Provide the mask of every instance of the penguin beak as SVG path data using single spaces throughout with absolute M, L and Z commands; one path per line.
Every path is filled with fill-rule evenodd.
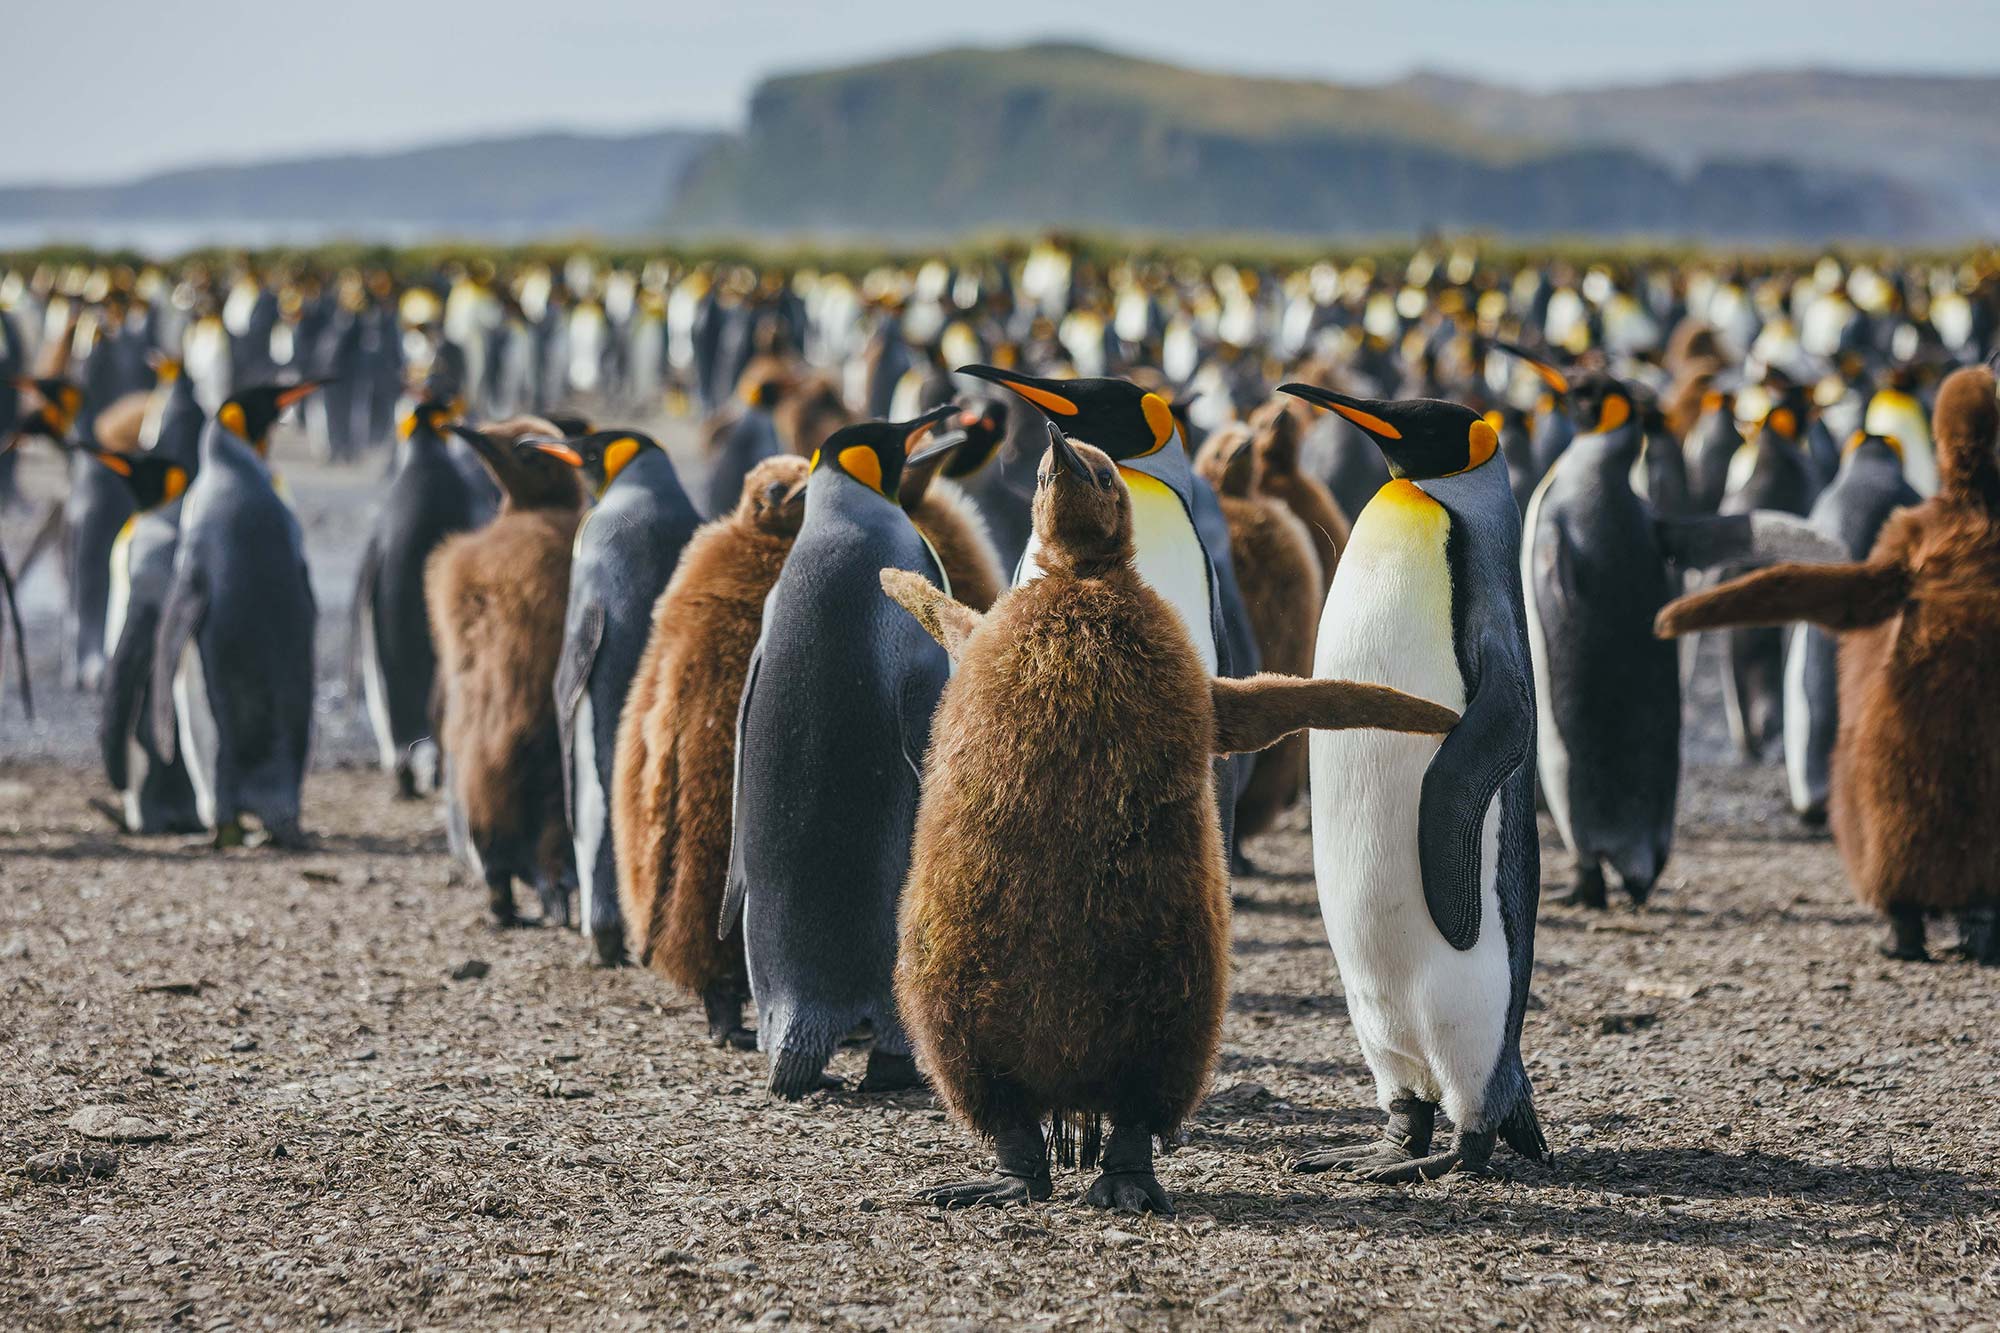
M 810 473 L 787 488 L 783 488 L 782 494 L 778 497 L 778 505 L 788 508 L 803 501 L 810 479 Z M 770 489 L 775 490 L 781 489 L 775 485 Z
M 520 440 L 520 446 L 548 455 L 574 468 L 584 468 L 586 460 L 577 450 L 565 441 L 538 439 Z
M 1571 391 L 1567 377 L 1554 366 L 1515 344 L 1496 339 L 1488 339 L 1489 345 L 1518 359 L 1528 366 L 1552 391 L 1559 395 L 1566 395 Z
M 1251 449 L 1255 441 L 1255 436 L 1246 435 L 1242 440 L 1231 449 L 1226 457 L 1225 462 L 1232 465 Z
M 939 435 L 932 435 L 921 449 L 907 457 L 904 464 L 904 477 L 908 477 L 912 469 L 922 469 L 947 457 L 970 439 L 969 433 L 964 430 L 952 430 Z
M 1081 410 L 1075 401 L 1062 391 L 1062 382 L 1021 375 L 988 365 L 968 365 L 959 367 L 954 373 L 968 376 L 1003 386 L 1049 414 L 1057 416 L 1077 416 Z
M 327 383 L 331 382 L 330 378 L 323 379 L 309 379 L 279 391 L 276 397 L 276 408 L 281 412 L 302 401 Z
M 910 450 L 921 443 L 935 425 L 960 411 L 956 403 L 946 403 L 902 425 L 906 466 L 915 456 L 910 454 Z
M 1075 478 L 1095 485 L 1090 469 L 1058 426 L 1051 422 L 1047 424 L 1051 446 L 1061 467 Z
M 1402 432 L 1396 425 L 1379 414 L 1378 410 L 1386 405 L 1337 393 L 1314 385 L 1293 382 L 1279 385 L 1277 390 L 1333 412 L 1360 428 L 1379 443 L 1402 440 Z

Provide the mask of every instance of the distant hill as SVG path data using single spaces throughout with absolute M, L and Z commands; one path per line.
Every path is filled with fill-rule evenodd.
M 333 231 L 350 227 L 363 236 L 386 222 L 451 234 L 512 236 L 577 231 L 626 234 L 656 230 L 689 166 L 718 138 L 711 132 L 666 130 L 622 135 L 551 132 L 457 142 L 397 152 L 343 155 L 175 170 L 112 185 L 0 186 L 0 222 L 53 224 L 118 220 L 251 223 L 312 223 Z
M 1705 157 L 1727 154 L 1777 158 L 1808 167 L 1876 173 L 1921 186 L 1933 196 L 1947 234 L 2000 233 L 2000 77 L 1887 76 L 1828 70 L 1747 73 L 1722 78 L 1536 94 L 1434 73 L 1415 74 L 1384 91 L 1419 100 L 1484 130 L 1551 141 L 1613 144 L 1635 148 L 1684 168 Z
M 1006 50 L 960 49 L 842 69 L 774 77 L 755 91 L 744 138 L 717 146 L 694 168 L 669 217 L 675 227 L 692 230 L 932 235 L 979 227 L 1059 224 L 1178 231 L 1248 231 L 1300 235 L 1368 235 L 1428 228 L 1488 229 L 1515 234 L 1642 234 L 1736 240 L 1919 237 L 1950 229 L 1927 189 L 1849 167 L 1830 169 L 1720 149 L 1669 161 L 1661 154 L 1566 134 L 1519 133 L 1505 118 L 1469 114 L 1429 86 L 1365 88 L 1199 72 L 1077 45 L 1045 44 Z

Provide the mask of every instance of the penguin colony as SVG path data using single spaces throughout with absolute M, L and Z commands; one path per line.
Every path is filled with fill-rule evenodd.
M 1830 826 L 1858 898 L 1888 920 L 1887 956 L 1924 959 L 1933 917 L 1955 918 L 1961 954 L 2000 965 L 2000 743 L 1986 709 L 2000 648 L 2000 401 L 1984 361 L 2000 347 L 2000 274 L 1867 268 L 1493 268 L 1472 250 L 1284 274 L 1100 264 L 1049 242 L 940 282 L 885 268 L 861 281 L 731 266 L 453 265 L 438 271 L 37 272 L 0 282 L 0 507 L 17 504 L 13 450 L 33 439 L 63 451 L 69 494 L 0 580 L 23 708 L 31 706 L 14 587 L 45 548 L 62 557 L 64 685 L 98 694 L 108 816 L 127 832 L 299 845 L 312 728 L 315 603 L 300 529 L 268 449 L 291 408 L 320 456 L 341 462 L 394 437 L 382 497 L 353 588 L 350 674 L 398 797 L 438 796 L 454 853 L 500 924 L 576 924 L 598 964 L 640 963 L 702 1003 L 708 1041 L 764 1054 L 772 1094 L 806 1096 L 843 1040 L 869 1043 L 864 1093 L 928 1083 L 996 1158 L 991 1173 L 927 1192 L 946 1208 L 1051 1198 L 1056 1164 L 1096 1168 L 1089 1204 L 1170 1213 L 1156 1168 L 1211 1079 L 1228 992 L 1229 874 L 1253 871 L 1241 845 L 1307 801 L 1320 908 L 1385 1126 L 1378 1139 L 1307 1152 L 1293 1166 L 1390 1184 L 1487 1170 L 1496 1147 L 1549 1157 L 1522 1050 L 1540 895 L 1537 794 L 1578 867 L 1561 901 L 1591 911 L 1658 893 L 1672 850 L 1689 634 L 1718 632 L 1729 729 L 1746 761 L 1781 749 L 1796 816 Z M 574 398 L 614 421 L 699 412 L 703 442 L 690 479 L 650 434 L 566 413 Z

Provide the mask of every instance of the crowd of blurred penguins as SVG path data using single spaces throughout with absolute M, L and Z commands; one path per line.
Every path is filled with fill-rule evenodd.
M 61 686 L 98 697 L 108 816 L 127 832 L 302 845 L 318 619 L 300 528 L 269 452 L 273 427 L 295 410 L 317 455 L 383 476 L 353 598 L 352 677 L 398 795 L 439 800 L 454 855 L 500 924 L 575 924 L 601 964 L 642 963 L 703 1001 L 709 1040 L 767 1054 L 773 1093 L 805 1096 L 842 1040 L 869 1041 L 865 1092 L 929 1083 L 996 1152 L 993 1173 L 932 1192 L 946 1207 L 1049 1197 L 1052 1162 L 1099 1167 L 1089 1202 L 1170 1212 L 1153 1168 L 1212 1074 L 1228 985 L 1228 875 L 1256 873 L 1244 842 L 1308 799 L 1321 907 L 1386 1124 L 1380 1140 L 1311 1153 L 1296 1165 L 1394 1182 L 1485 1170 L 1494 1145 L 1548 1156 L 1519 1049 L 1541 882 L 1534 815 L 1547 810 L 1578 866 L 1565 903 L 1647 902 L 1671 856 L 1686 682 L 1717 663 L 1730 735 L 1746 762 L 1782 755 L 1793 812 L 1832 830 L 1857 895 L 1887 919 L 1890 957 L 1930 958 L 1929 925 L 1950 917 L 1962 955 L 1998 963 L 2000 732 L 1986 706 L 2000 670 L 2000 413 L 1988 364 L 2000 348 L 2000 259 L 1499 259 L 1468 243 L 1296 266 L 1096 255 L 1059 237 L 982 256 L 848 268 L 651 258 L 19 264 L 0 272 L 0 559 L 23 705 L 32 707 L 13 584 L 45 556 L 65 574 Z M 44 446 L 65 456 L 69 493 L 42 513 L 17 489 L 18 460 Z M 676 417 L 700 423 L 694 457 L 647 432 Z

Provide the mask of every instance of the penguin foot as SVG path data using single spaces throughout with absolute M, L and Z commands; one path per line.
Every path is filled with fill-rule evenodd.
M 897 1091 L 924 1085 L 913 1055 L 888 1053 L 878 1049 L 870 1051 L 864 1076 L 857 1087 L 857 1091 L 871 1094 Z
M 1045 1170 L 1040 1176 L 1024 1176 L 1001 1172 L 990 1177 L 919 1191 L 916 1197 L 948 1210 L 984 1206 L 997 1207 L 1020 1203 L 1046 1201 L 1052 1194 L 1052 1184 Z
M 213 850 L 224 850 L 243 847 L 246 842 L 246 833 L 242 824 L 238 821 L 233 820 L 214 828 L 209 844 Z
M 1292 1171 L 1302 1173 L 1317 1173 L 1329 1171 L 1359 1171 L 1365 1169 L 1397 1167 L 1417 1159 L 1406 1146 L 1384 1139 L 1361 1145 L 1349 1145 L 1317 1151 L 1299 1158 L 1292 1165 Z
M 1437 1106 L 1411 1091 L 1399 1091 L 1389 1103 L 1389 1115 L 1381 1138 L 1368 1143 L 1340 1145 L 1301 1157 L 1293 1165 L 1293 1171 L 1306 1173 L 1392 1167 L 1414 1160 L 1429 1152 L 1435 1129 Z
M 311 847 L 311 839 L 295 822 L 272 826 L 265 826 L 259 846 L 266 846 L 285 851 L 303 851 Z
M 1955 958 L 1989 967 L 2000 966 L 2000 913 L 1992 909 L 1974 909 L 1957 914 L 1959 938 L 1950 951 Z
M 1607 909 L 1608 901 L 1605 877 L 1601 868 L 1592 867 L 1587 870 L 1579 870 L 1576 883 L 1569 891 L 1550 900 L 1554 905 L 1602 910 Z
M 1461 1131 L 1454 1147 L 1446 1151 L 1409 1159 L 1399 1164 L 1354 1170 L 1355 1179 L 1384 1184 L 1412 1183 L 1438 1179 L 1447 1175 L 1484 1177 L 1491 1174 L 1489 1164 L 1496 1137 L 1492 1131 L 1473 1132 Z
M 1921 908 L 1891 908 L 1889 915 L 1889 939 L 1878 948 L 1882 956 L 1892 960 L 1929 962 L 1930 958 L 1926 945 L 1926 922 Z
M 559 881 L 537 886 L 542 910 L 541 923 L 567 929 L 572 925 L 571 895 L 567 884 Z
M 757 1032 L 743 1027 L 742 1018 L 744 1000 L 742 995 L 727 987 L 714 987 L 703 992 L 703 1000 L 709 1040 L 718 1049 L 756 1050 Z
M 1150 1168 L 1141 1171 L 1106 1171 L 1099 1175 L 1085 1196 L 1086 1205 L 1109 1210 L 1133 1213 L 1152 1213 L 1171 1217 L 1176 1213 L 1172 1202 Z
M 1231 877 L 1262 877 L 1263 873 L 1259 866 L 1246 855 L 1239 845 L 1231 849 L 1230 866 Z
M 592 930 L 591 935 L 592 948 L 587 960 L 592 965 L 605 968 L 619 968 L 631 962 L 622 927 L 615 926 L 609 929 Z
M 101 798 L 90 798 L 85 802 L 89 808 L 102 816 L 121 834 L 135 831 L 128 829 L 123 812 L 110 802 Z
M 396 787 L 396 799 L 405 801 L 417 799 L 418 793 L 415 774 L 406 763 L 397 763 L 394 772 Z

